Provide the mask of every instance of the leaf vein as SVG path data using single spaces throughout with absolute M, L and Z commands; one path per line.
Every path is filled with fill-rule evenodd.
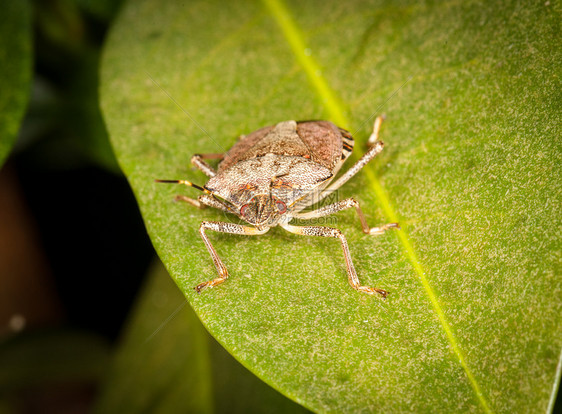
M 322 75 L 321 67 L 308 51 L 302 32 L 282 0 L 262 0 L 279 26 L 286 40 L 289 44 L 297 60 L 304 70 L 315 91 L 319 96 L 331 117 L 335 123 L 346 129 L 350 129 L 350 125 L 344 113 L 344 106 Z M 467 363 L 464 355 L 440 305 L 433 289 L 427 279 L 405 228 L 396 234 L 398 234 L 401 245 L 419 278 L 426 292 L 454 353 L 459 361 L 481 406 L 486 413 L 493 413 L 477 381 Z M 385 191 L 375 176 L 372 170 L 365 169 L 366 174 L 380 203 L 388 219 L 393 222 L 400 221 Z

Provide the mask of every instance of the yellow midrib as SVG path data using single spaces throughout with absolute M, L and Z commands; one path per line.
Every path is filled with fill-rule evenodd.
M 298 61 L 305 71 L 309 79 L 330 115 L 332 121 L 346 129 L 350 129 L 349 123 L 344 114 L 343 106 L 335 93 L 326 82 L 319 65 L 308 51 L 302 33 L 282 0 L 262 0 L 270 11 L 280 27 Z M 471 371 L 460 347 L 432 288 L 427 279 L 413 247 L 409 240 L 407 230 L 403 229 L 397 233 L 402 245 L 431 302 L 454 353 L 457 357 L 485 413 L 492 413 L 487 401 L 482 392 L 479 385 Z M 371 169 L 365 169 L 365 173 L 389 221 L 398 222 L 399 220 L 385 192 Z

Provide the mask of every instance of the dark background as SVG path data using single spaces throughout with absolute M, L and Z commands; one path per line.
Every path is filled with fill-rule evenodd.
M 31 97 L 16 148 L 1 172 L 11 181 L 12 193 L 8 197 L 16 197 L 23 206 L 20 212 L 29 225 L 30 237 L 41 251 L 43 270 L 53 288 L 52 299 L 60 311 L 59 322 L 68 326 L 95 331 L 111 340 L 115 339 L 148 266 L 154 255 L 132 192 L 113 157 L 98 103 L 98 67 L 103 39 L 118 8 L 118 2 L 99 11 L 80 6 L 80 2 L 56 1 L 37 1 L 33 3 L 34 54 L 34 70 Z

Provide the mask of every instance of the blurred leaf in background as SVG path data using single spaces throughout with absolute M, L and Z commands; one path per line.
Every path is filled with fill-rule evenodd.
M 541 412 L 551 410 L 555 399 L 562 337 L 561 222 L 562 183 L 559 176 L 562 157 L 560 121 L 561 13 L 559 2 L 456 2 L 420 4 L 416 2 L 230 2 L 128 1 L 112 29 L 103 56 L 101 95 L 103 113 L 120 165 L 134 189 L 148 230 L 161 259 L 211 334 L 248 369 L 295 401 L 317 412 Z M 345 233 L 361 280 L 392 292 L 387 302 L 355 292 L 347 283 L 343 258 L 337 241 L 294 236 L 276 228 L 261 237 L 208 234 L 232 275 L 224 285 L 197 295 L 192 288 L 217 274 L 197 231 L 201 220 L 230 220 L 219 211 L 194 209 L 171 201 L 176 193 L 197 196 L 193 191 L 154 184 L 154 178 L 185 178 L 202 185 L 206 178 L 188 165 L 192 153 L 223 152 L 233 145 L 237 136 L 283 120 L 328 118 L 355 133 L 357 151 L 360 156 L 374 116 L 384 111 L 389 117 L 380 137 L 387 143 L 384 153 L 339 192 L 340 199 L 353 196 L 361 203 L 371 225 L 399 220 L 404 230 L 374 238 L 363 235 L 353 211 L 339 213 L 331 223 Z
M 8 1 L 1 1 L 2 12 L 0 16 L 0 141 L 0 167 L 8 154 L 16 138 L 29 98 L 32 65 L 31 30 L 31 13 L 29 5 L 26 1 Z
M 65 409 L 69 412 L 86 412 L 96 390 L 95 384 L 100 382 L 109 365 L 109 344 L 97 335 L 90 333 L 59 329 L 26 333 L 0 343 L 0 413 L 53 413 Z
M 119 173 L 108 139 L 98 102 L 98 72 L 100 51 L 106 28 L 112 16 L 116 11 L 102 6 L 104 2 L 84 2 L 69 0 L 55 0 L 46 2 L 38 1 L 34 2 L 34 15 L 36 67 L 32 98 L 23 129 L 20 134 L 19 146 L 27 151 L 26 156 L 36 162 L 51 168 L 64 169 L 81 167 L 85 165 L 97 164 L 115 173 Z M 100 7 L 93 7 L 99 3 Z

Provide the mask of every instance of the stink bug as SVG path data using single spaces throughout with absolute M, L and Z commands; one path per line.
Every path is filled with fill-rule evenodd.
M 371 235 L 382 234 L 386 229 L 399 228 L 397 222 L 370 228 L 357 201 L 350 198 L 309 211 L 303 211 L 306 207 L 313 206 L 345 183 L 378 154 L 383 150 L 383 143 L 377 139 L 383 117 L 377 117 L 368 143 L 371 147 L 352 167 L 332 183 L 333 179 L 352 151 L 355 142 L 349 132 L 327 121 L 287 121 L 263 128 L 241 138 L 226 154 L 195 154 L 190 161 L 211 179 L 202 187 L 185 180 L 156 180 L 157 182 L 184 184 L 204 192 L 197 200 L 181 195 L 176 196 L 176 200 L 184 201 L 199 208 L 209 206 L 234 214 L 252 226 L 223 222 L 203 221 L 200 226 L 200 234 L 212 258 L 219 277 L 195 286 L 196 291 L 223 283 L 228 278 L 228 271 L 206 235 L 205 230 L 244 235 L 260 235 L 266 233 L 270 228 L 278 225 L 294 234 L 338 238 L 343 249 L 349 282 L 354 289 L 371 295 L 378 294 L 384 298 L 388 293 L 383 289 L 361 285 L 353 264 L 346 239 L 339 229 L 319 226 L 296 226 L 289 224 L 292 219 L 308 220 L 323 217 L 351 207 L 356 209 L 364 233 Z M 216 172 L 204 159 L 221 159 Z

